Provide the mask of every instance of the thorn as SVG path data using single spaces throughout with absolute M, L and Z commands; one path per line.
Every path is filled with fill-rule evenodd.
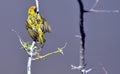
M 61 49 L 64 49 L 67 45 L 67 41 L 65 44 Z
M 15 32 L 15 33 L 20 40 L 21 38 L 17 32 L 18 31 L 16 31 L 13 29 L 10 30 L 14 32 Z
M 81 36 L 79 35 L 75 35 L 75 37 L 81 38 Z
M 77 70 L 75 69 L 81 70 L 81 66 L 77 66 L 79 67 L 72 65 L 70 66 L 72 67 L 71 70 Z
M 91 67 L 90 69 L 86 70 L 86 73 L 90 72 L 91 71 L 92 71 Z

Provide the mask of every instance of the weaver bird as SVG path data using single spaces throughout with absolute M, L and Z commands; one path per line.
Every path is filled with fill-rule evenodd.
M 36 12 L 36 6 L 30 6 L 28 10 L 28 17 L 26 21 L 26 28 L 28 32 L 28 33 L 33 40 L 34 41 L 40 44 L 41 45 L 43 45 L 44 44 L 46 40 L 44 35 L 46 32 L 50 32 L 51 30 L 51 29 L 48 23 L 44 17 L 38 14 L 38 12 Z

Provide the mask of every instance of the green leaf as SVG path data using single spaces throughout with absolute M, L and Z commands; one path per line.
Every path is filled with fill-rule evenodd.
M 19 38 L 20 43 L 22 46 L 22 48 L 28 52 L 30 52 L 30 48 L 31 46 L 30 42 L 25 42 L 21 39 Z M 37 47 L 38 46 L 34 46 L 33 49 L 36 49 Z

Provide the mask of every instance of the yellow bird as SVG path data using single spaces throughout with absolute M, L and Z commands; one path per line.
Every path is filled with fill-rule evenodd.
M 46 40 L 44 35 L 46 32 L 50 32 L 51 30 L 51 29 L 48 23 L 44 17 L 40 15 L 36 12 L 36 6 L 30 6 L 28 10 L 28 17 L 26 21 L 26 28 L 28 32 L 28 33 L 33 40 L 34 41 L 40 44 L 41 45 L 43 45 L 44 44 Z

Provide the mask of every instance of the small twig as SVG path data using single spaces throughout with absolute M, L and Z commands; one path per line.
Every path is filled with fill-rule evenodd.
M 100 0 L 96 0 L 96 1 L 93 5 L 91 9 L 94 9 L 98 3 L 99 1 Z
M 75 37 L 81 38 L 81 36 L 79 35 L 75 35 Z
M 67 46 L 67 41 L 64 46 L 60 48 L 63 49 Z
M 36 57 L 31 59 L 34 60 L 43 59 L 53 54 L 59 53 L 63 54 L 63 50 L 67 45 L 67 41 L 64 46 L 60 48 L 56 48 L 58 49 L 54 51 L 46 54 L 42 56 L 41 54 L 40 56 L 39 50 L 37 53 L 37 51 L 34 53 Z
M 106 67 L 102 67 L 102 68 L 105 73 L 106 74 L 108 74 L 107 70 L 104 68 Z
M 17 33 L 18 32 L 13 29 L 11 29 L 11 31 L 15 32 L 15 33 L 19 39 L 21 39 L 20 35 Z
M 99 64 L 102 66 L 102 70 L 103 70 L 105 74 L 108 74 L 108 72 L 104 66 L 102 65 L 104 64 Z
M 94 9 L 97 5 L 99 1 L 100 0 L 96 0 L 96 1 L 92 7 L 89 11 L 90 12 L 94 12 L 98 13 L 99 12 L 112 13 L 119 13 L 119 10 L 98 10 Z

